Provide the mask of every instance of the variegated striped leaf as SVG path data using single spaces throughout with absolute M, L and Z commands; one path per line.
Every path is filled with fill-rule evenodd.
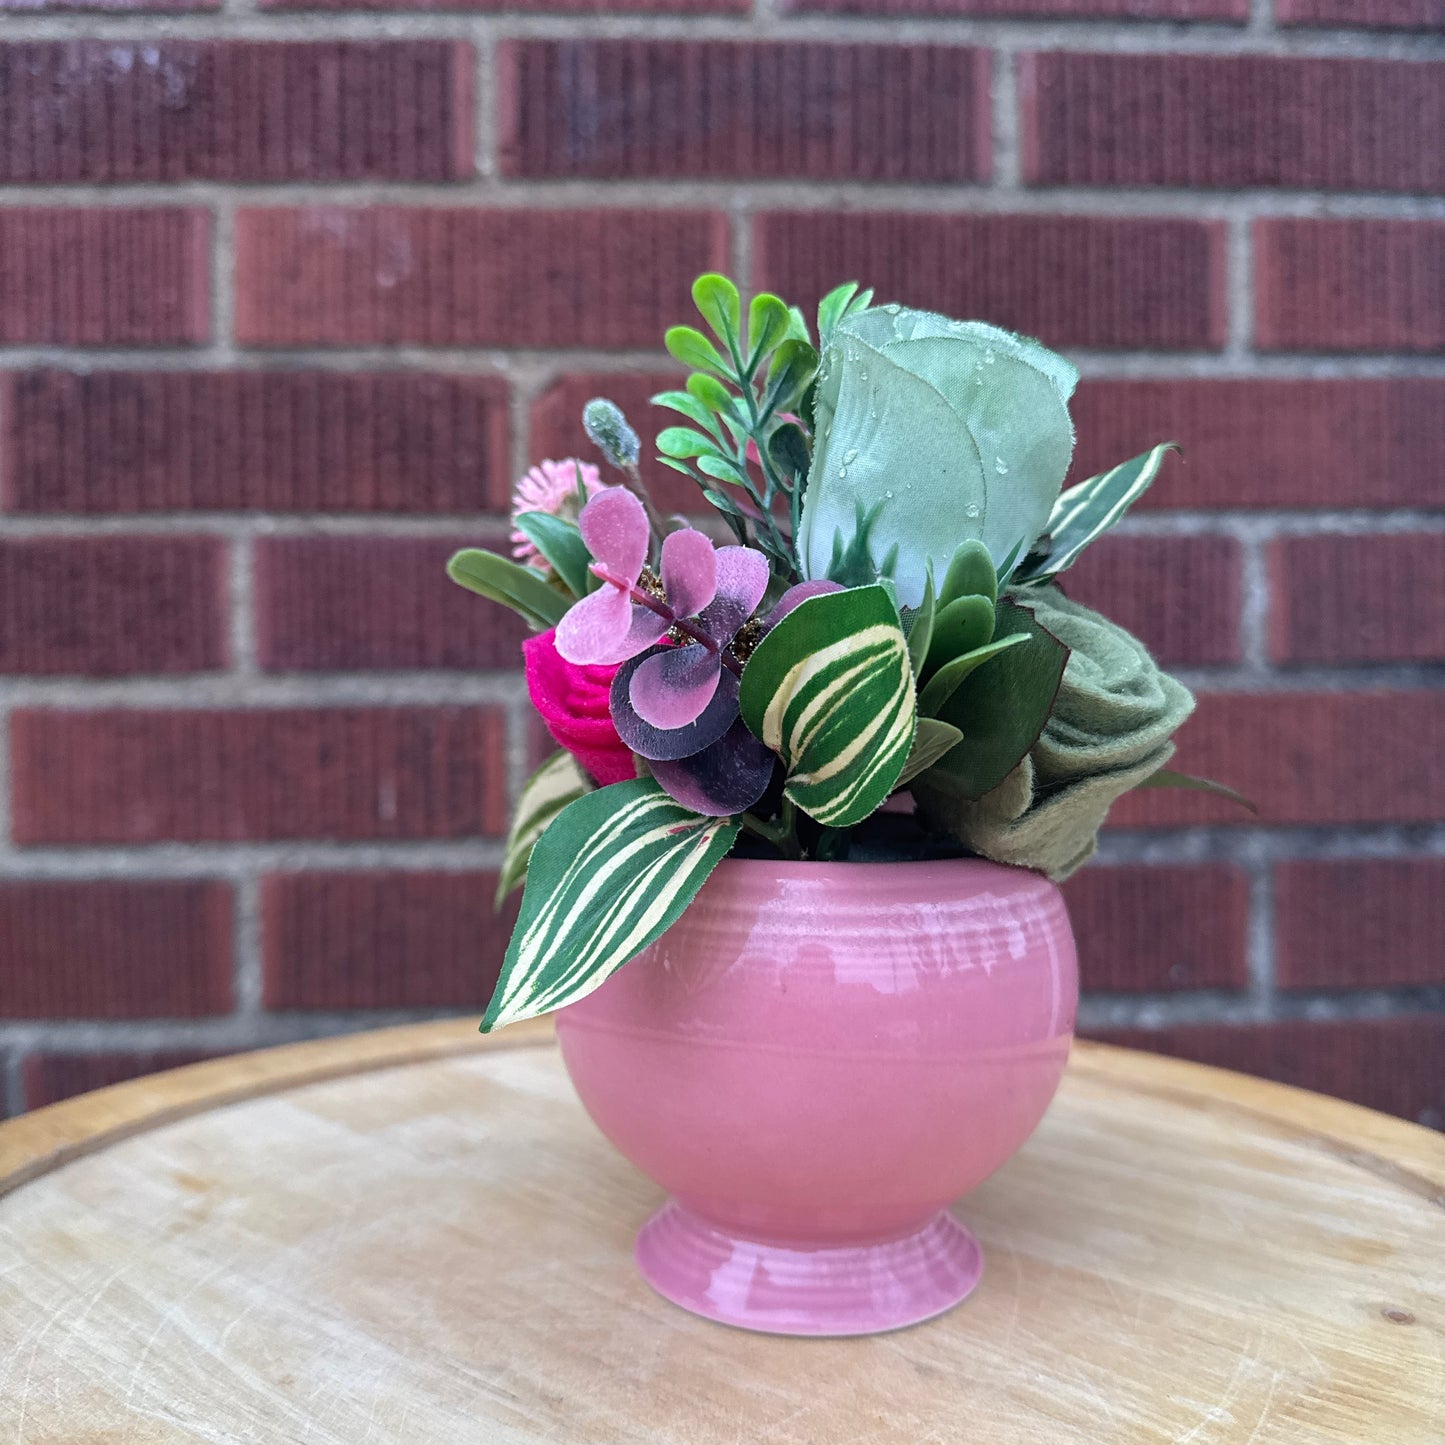
M 494 902 L 499 909 L 509 893 L 524 880 L 533 847 L 554 818 L 569 804 L 589 791 L 591 786 L 571 754 L 560 750 L 548 758 L 526 781 L 514 811 Z
M 741 825 L 728 819 L 698 816 L 674 802 L 652 778 L 617 783 L 588 793 L 564 807 L 533 847 L 519 919 L 511 939 L 499 980 L 481 1026 L 484 1032 L 564 1006 L 590 993 L 678 919 L 718 861 L 730 850 Z
M 1021 562 L 1011 580 L 1014 585 L 1041 584 L 1069 568 L 1088 544 L 1116 523 L 1157 477 L 1170 450 L 1179 450 L 1176 443 L 1166 442 L 1101 474 L 1087 479 L 1061 493 L 1054 506 L 1045 533 L 1050 542 L 1046 553 L 1032 553 Z
M 913 746 L 916 716 L 914 679 L 907 646 L 888 588 L 878 584 L 810 597 L 793 609 L 758 643 L 743 672 L 739 705 L 750 730 L 785 761 L 787 796 L 818 822 L 831 827 L 849 827 L 868 817 L 890 794 Z

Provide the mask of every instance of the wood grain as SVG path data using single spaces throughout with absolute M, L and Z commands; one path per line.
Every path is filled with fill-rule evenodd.
M 216 1061 L 74 1099 L 0 1127 L 0 1309 L 0 1440 L 32 1442 L 553 1442 L 819 1445 L 948 1442 L 1431 1442 L 1445 1441 L 1445 1141 L 1423 1129 L 1278 1085 L 1101 1046 L 1078 1045 L 1061 1097 L 1024 1153 L 959 1206 L 984 1243 L 988 1271 L 976 1295 L 943 1320 L 872 1340 L 803 1341 L 751 1336 L 695 1320 L 654 1297 L 632 1269 L 630 1238 L 659 1195 L 597 1135 L 574 1098 L 544 1022 L 481 1040 L 470 1023 L 445 1022 Z

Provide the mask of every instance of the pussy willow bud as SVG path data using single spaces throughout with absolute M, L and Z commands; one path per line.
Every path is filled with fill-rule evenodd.
M 629 470 L 636 467 L 640 453 L 640 441 L 638 435 L 628 423 L 621 409 L 613 402 L 604 398 L 595 398 L 584 405 L 582 417 L 586 433 L 611 465 L 622 470 Z

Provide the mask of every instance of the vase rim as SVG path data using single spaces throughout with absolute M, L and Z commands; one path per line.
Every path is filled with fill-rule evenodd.
M 923 874 L 967 872 L 974 874 L 1006 874 L 1013 878 L 1032 877 L 1041 882 L 1049 882 L 1045 875 L 1035 870 L 978 857 L 958 858 L 851 861 L 847 860 L 798 860 L 726 857 L 717 864 L 718 870 L 764 872 L 771 877 L 818 879 L 863 871 L 874 873 L 905 870 Z

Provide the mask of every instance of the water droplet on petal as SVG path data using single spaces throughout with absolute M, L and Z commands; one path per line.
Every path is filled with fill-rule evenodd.
M 856 459 L 858 452 L 858 448 L 850 448 L 845 454 L 843 461 L 845 465 L 850 465 Z
M 846 479 L 847 473 L 845 467 L 839 467 L 838 474 L 839 479 Z
M 977 504 L 970 504 L 965 507 L 965 515 L 971 519 L 977 519 L 980 514 L 980 509 Z
M 1008 471 L 1007 465 L 1002 457 L 996 457 L 994 466 L 997 474 L 1001 476 L 1007 475 Z
M 888 305 L 884 308 L 887 313 L 892 316 L 897 316 L 901 310 L 900 304 L 893 303 Z
M 985 351 L 984 360 L 985 364 L 993 364 L 995 360 L 995 353 L 990 349 Z
M 894 495 L 892 489 L 884 491 L 885 499 L 892 499 Z

